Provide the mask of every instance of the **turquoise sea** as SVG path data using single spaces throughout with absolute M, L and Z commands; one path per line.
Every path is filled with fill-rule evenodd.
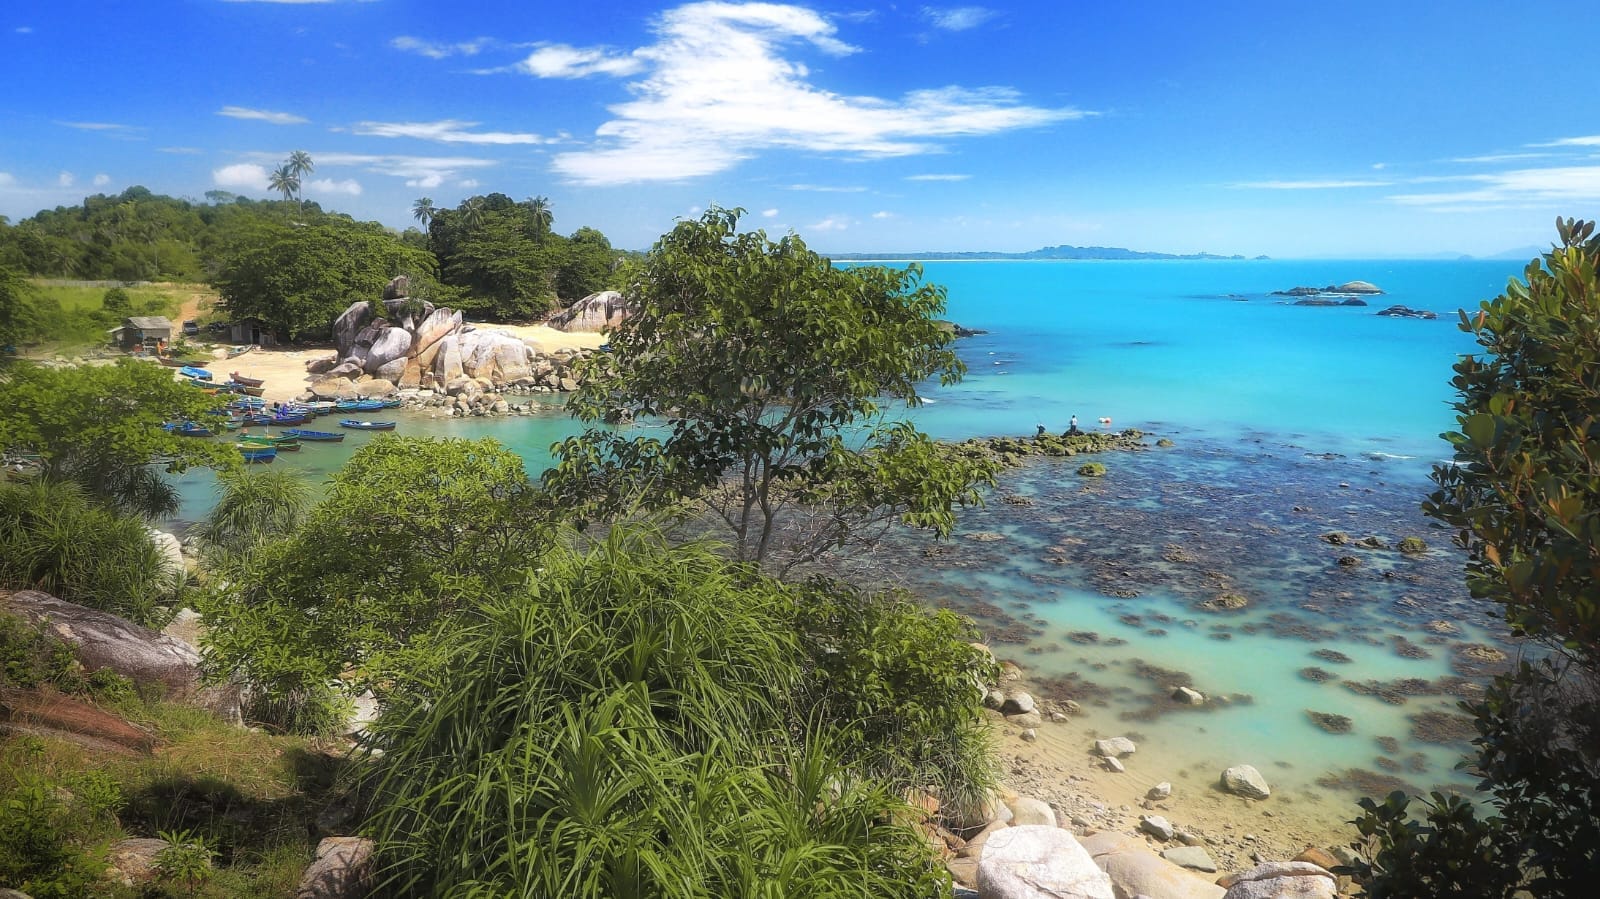
M 909 413 L 934 436 L 950 439 L 1064 429 L 1072 414 L 1088 429 L 1104 418 L 1174 440 L 1174 447 L 1102 457 L 1111 473 L 1090 483 L 1063 462 L 1041 461 L 1005 475 L 982 509 L 969 511 L 952 541 L 899 534 L 858 575 L 873 583 L 899 585 L 974 616 L 1001 655 L 1021 661 L 1047 697 L 1081 703 L 1088 733 L 1135 735 L 1156 779 L 1210 783 L 1221 767 L 1246 761 L 1262 770 L 1282 796 L 1350 817 L 1352 792 L 1465 784 L 1451 767 L 1468 745 L 1453 705 L 1492 669 L 1479 646 L 1508 648 L 1492 609 L 1470 599 L 1461 585 L 1461 556 L 1419 512 L 1432 463 L 1450 457 L 1439 433 L 1452 427 L 1450 365 L 1474 343 L 1456 327 L 1456 311 L 1497 295 L 1522 264 L 1478 261 L 928 262 L 926 278 L 949 288 L 949 318 L 987 333 L 958 343 L 969 372 L 962 384 L 927 389 L 928 405 Z M 550 415 L 506 420 L 405 418 L 400 433 L 496 438 L 522 453 L 535 472 L 574 425 L 554 409 Z M 1385 289 L 1365 307 L 1298 307 L 1271 291 L 1360 279 Z M 279 461 L 322 479 L 369 436 L 354 434 L 340 447 L 312 447 Z M 202 514 L 213 494 L 204 474 L 186 477 L 184 519 Z M 1216 700 L 1194 711 L 1166 699 L 1175 684 L 1189 683 Z M 1439 312 L 1437 321 L 1379 317 L 1374 313 L 1392 303 Z M 1332 531 L 1379 538 L 1383 549 L 1332 545 L 1321 537 Z M 1231 592 L 1250 603 L 1240 611 L 1211 612 L 1199 604 Z M 1349 733 L 1329 733 L 1312 722 L 1310 711 L 1349 718 Z M 1422 536 L 1431 549 L 1419 558 L 1392 549 L 1408 535 Z

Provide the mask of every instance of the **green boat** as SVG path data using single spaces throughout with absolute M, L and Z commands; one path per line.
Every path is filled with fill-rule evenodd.
M 291 451 L 299 449 L 300 445 L 298 438 L 291 436 L 279 436 L 268 434 L 240 434 L 236 439 L 241 443 L 259 446 L 270 446 L 283 451 Z

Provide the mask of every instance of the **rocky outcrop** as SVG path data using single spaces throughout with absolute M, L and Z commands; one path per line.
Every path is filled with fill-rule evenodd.
M 1327 870 L 1308 862 L 1269 862 L 1223 880 L 1229 885 L 1222 899 L 1335 899 L 1337 885 L 1335 877 Z
M 977 873 L 977 886 L 981 899 L 1115 899 L 1110 879 L 1095 863 L 1087 851 L 1066 830 L 1045 826 L 1007 827 L 990 835 L 985 842 Z
M 566 309 L 550 318 L 547 323 L 550 327 L 566 332 L 600 332 L 617 326 L 633 312 L 633 308 L 618 291 L 601 291 L 576 301 Z
M 1108 758 L 1121 758 L 1136 752 L 1136 744 L 1128 738 L 1120 736 L 1106 739 L 1096 740 L 1094 747 L 1097 755 Z
M 1439 317 L 1435 312 L 1415 309 L 1402 305 L 1394 305 L 1375 313 L 1379 316 L 1413 318 L 1428 320 L 1434 320 Z
M 1272 291 L 1273 296 L 1314 297 L 1325 295 L 1380 295 L 1385 291 L 1370 282 L 1355 280 L 1336 285 L 1328 285 L 1323 287 L 1299 286 L 1286 290 Z
M 109 865 L 107 877 L 124 887 L 131 888 L 153 883 L 159 876 L 156 866 L 157 856 L 171 845 L 167 840 L 151 838 L 134 838 L 117 841 L 110 847 L 107 861 Z
M 109 669 L 143 686 L 157 686 L 169 693 L 185 693 L 197 687 L 200 656 L 193 646 L 108 613 L 73 604 L 38 591 L 25 590 L 0 596 L 0 609 L 32 623 L 44 626 L 51 635 L 71 645 L 77 658 L 87 671 Z
M 464 323 L 462 313 L 406 296 L 409 285 L 403 276 L 392 280 L 385 290 L 379 316 L 371 303 L 354 303 L 334 321 L 335 356 L 309 361 L 306 368 L 315 378 L 307 399 L 335 399 L 353 396 L 389 396 L 400 390 L 432 391 L 455 399 L 465 390 L 473 399 L 508 387 L 571 391 L 579 386 L 571 364 L 582 351 L 543 352 L 506 330 L 478 329 Z M 478 382 L 472 388 L 464 387 L 467 381 Z M 498 397 L 484 404 L 492 408 Z M 602 301 L 595 308 L 609 308 Z
M 295 893 L 295 899 L 356 899 L 367 896 L 371 886 L 375 845 L 372 840 L 359 837 L 338 836 L 325 838 L 317 845 L 314 861 L 305 871 Z
M 1119 833 L 1106 831 L 1083 838 L 1081 845 L 1095 863 L 1110 879 L 1116 899 L 1131 899 L 1137 895 L 1154 899 L 1221 899 L 1224 889 L 1155 855 L 1141 839 Z

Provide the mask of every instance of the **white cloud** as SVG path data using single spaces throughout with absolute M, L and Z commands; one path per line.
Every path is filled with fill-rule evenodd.
M 1600 147 L 1600 135 L 1591 135 L 1558 139 L 1551 142 L 1528 144 L 1529 147 Z
M 481 123 L 448 119 L 435 122 L 421 122 L 399 123 L 366 121 L 358 123 L 352 131 L 359 135 L 393 138 L 399 137 L 448 143 L 486 144 L 495 145 L 538 144 L 553 143 L 557 140 L 530 133 L 492 132 L 474 132 L 469 130 Z
M 223 167 L 213 171 L 213 182 L 217 187 L 264 190 L 268 187 L 268 173 L 264 166 L 251 163 L 241 163 Z
M 29 26 L 20 26 L 14 29 L 14 33 L 25 35 L 33 33 L 33 28 Z
M 1376 171 L 1381 171 L 1387 167 L 1387 163 L 1380 162 L 1371 164 L 1371 168 Z
M 158 148 L 158 152 L 181 155 L 200 155 L 204 152 L 198 148 L 177 146 L 179 147 L 166 147 Z
M 305 187 L 318 193 L 333 194 L 343 194 L 351 196 L 359 196 L 362 192 L 362 185 L 353 179 L 338 181 L 331 179 L 318 179 L 309 182 Z
M 880 211 L 872 213 L 872 218 L 881 220 L 894 217 L 894 213 L 886 211 Z
M 1390 186 L 1394 182 L 1379 180 L 1348 180 L 1324 179 L 1322 180 L 1278 180 L 1236 183 L 1229 186 L 1234 188 L 1245 189 L 1290 190 L 1314 190 L 1381 187 Z
M 469 157 L 442 157 L 309 151 L 319 170 L 323 171 L 344 166 L 357 167 L 371 173 L 404 179 L 405 184 L 410 187 L 435 188 L 449 181 L 458 180 L 466 171 L 497 166 L 497 160 Z M 281 152 L 255 152 L 245 155 L 251 164 L 261 170 L 264 180 L 267 166 L 275 166 L 281 163 Z
M 1483 164 L 1542 158 L 1547 158 L 1553 154 L 1546 153 L 1504 153 L 1453 158 L 1447 161 L 1456 163 L 1473 164 Z
M 391 40 L 390 45 L 393 49 L 415 53 L 435 60 L 458 56 L 474 56 L 487 47 L 495 43 L 492 39 L 479 37 L 473 40 L 453 43 L 440 43 L 409 36 L 400 36 Z
M 75 177 L 72 172 L 63 171 L 58 174 L 57 182 L 60 187 L 69 188 L 73 186 L 75 182 Z
M 7 172 L 0 172 L 0 187 L 8 187 L 13 185 L 17 182 L 14 176 Z
M 783 187 L 787 190 L 811 192 L 834 193 L 859 193 L 864 192 L 868 189 L 863 186 L 837 186 L 802 184 L 794 184 Z
M 126 140 L 141 140 L 144 138 L 138 133 L 145 129 L 139 127 L 116 123 L 59 121 L 54 124 L 79 130 L 95 132 L 111 137 Z
M 831 216 L 809 226 L 808 230 L 828 232 L 829 231 L 840 231 L 848 229 L 850 222 L 847 218 L 836 216 Z
M 643 70 L 646 62 L 636 55 L 616 53 L 604 47 L 579 48 L 561 44 L 541 46 L 514 68 L 541 78 L 580 78 L 600 74 L 620 77 L 637 73 Z
M 779 209 L 775 208 L 772 208 L 761 211 L 761 215 L 766 218 L 771 218 L 776 217 L 779 213 Z
M 92 180 L 93 185 L 97 187 L 103 187 L 109 184 L 112 179 L 108 174 L 100 173 L 94 176 Z
M 946 87 L 913 91 L 898 99 L 838 94 L 813 84 L 807 65 L 784 54 L 796 48 L 843 56 L 857 50 L 837 37 L 835 25 L 818 13 L 801 7 L 764 3 L 736 4 L 709 0 L 666 11 L 653 23 L 657 41 L 624 57 L 644 63 L 645 76 L 627 86 L 633 98 L 609 107 L 613 118 L 598 127 L 593 148 L 555 155 L 551 166 L 572 182 L 595 185 L 682 180 L 723 171 L 766 150 L 795 150 L 876 158 L 939 152 L 938 139 L 993 134 L 1080 118 L 1092 113 L 1027 106 L 1013 89 Z M 547 54 L 549 77 L 574 77 L 599 63 L 580 60 L 563 65 Z M 622 60 L 622 55 L 596 50 L 598 62 Z
M 1497 208 L 1510 204 L 1518 205 L 1551 203 L 1569 206 L 1574 202 L 1600 202 L 1600 166 L 1569 166 L 1519 170 L 1476 176 L 1469 179 L 1484 185 L 1473 190 L 1448 192 L 1394 195 L 1387 199 L 1402 205 L 1457 211 L 1468 208 Z
M 912 181 L 937 182 L 955 182 L 969 180 L 972 176 L 968 174 L 919 174 L 915 175 L 907 176 L 905 180 Z
M 216 115 L 245 120 L 259 120 L 275 125 L 283 125 L 306 124 L 309 120 L 301 116 L 285 112 L 254 109 L 231 105 L 227 105 L 218 111 Z
M 468 178 L 458 182 L 457 186 L 463 189 L 474 189 L 480 187 L 480 182 L 476 179 Z
M 976 6 L 953 8 L 937 8 L 923 7 L 922 14 L 931 24 L 940 29 L 959 32 L 975 28 L 998 15 L 998 11 Z

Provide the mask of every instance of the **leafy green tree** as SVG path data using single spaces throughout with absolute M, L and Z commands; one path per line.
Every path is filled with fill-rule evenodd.
M 553 224 L 553 209 L 548 198 L 542 195 L 528 198 L 525 203 L 534 226 L 536 239 L 542 239 L 550 235 Z
M 169 370 L 146 363 L 124 359 L 111 365 L 53 368 L 24 362 L 12 365 L 0 379 L 0 451 L 37 454 L 46 477 L 78 483 L 100 500 L 121 509 L 151 516 L 170 514 L 176 507 L 176 496 L 157 469 L 173 474 L 197 465 L 224 467 L 238 463 L 238 456 L 227 445 L 177 436 L 160 428 L 164 422 L 190 420 L 214 423 L 220 433 L 220 419 L 205 413 L 221 408 L 222 401 L 175 381 Z
M 664 438 L 593 429 L 560 445 L 557 466 L 545 476 L 547 486 L 597 517 L 691 500 L 731 532 L 734 555 L 780 572 L 811 562 L 894 519 L 946 534 L 954 524 L 954 506 L 978 501 L 977 487 L 992 481 L 993 467 L 983 457 L 943 448 L 904 422 L 883 424 L 884 401 L 919 402 L 918 386 L 930 377 L 956 382 L 965 368 L 950 347 L 954 337 L 938 320 L 946 299 L 942 288 L 920 283 L 920 269 L 836 268 L 791 234 L 774 244 L 762 232 L 738 233 L 738 212 L 713 208 L 698 221 L 680 223 L 654 246 L 629 297 L 638 311 L 610 334 L 611 352 L 592 357 L 585 386 L 569 400 L 568 409 L 585 421 L 660 418 L 668 431 Z
M 1461 316 L 1461 329 L 1475 336 L 1484 353 L 1465 357 L 1455 365 L 1459 430 L 1445 435 L 1455 447 L 1455 464 L 1435 466 L 1437 489 L 1423 506 L 1426 513 L 1455 529 L 1457 542 L 1468 550 L 1467 582 L 1473 594 L 1500 602 L 1513 631 L 1542 644 L 1547 653 L 1494 680 L 1481 703 L 1467 705 L 1479 732 L 1475 764 L 1491 814 L 1480 821 L 1471 805 L 1434 795 L 1421 822 L 1410 819 L 1407 799 L 1398 793 L 1381 805 L 1367 799 L 1359 826 L 1378 846 L 1365 874 L 1373 897 L 1431 895 L 1578 897 L 1592 894 L 1600 869 L 1600 657 L 1600 380 L 1600 245 L 1593 223 L 1557 219 L 1559 244 L 1509 283 L 1504 294 Z
M 268 180 L 268 189 L 282 193 L 285 204 L 293 199 L 300 189 L 300 179 L 289 164 L 285 163 L 270 174 Z
M 431 638 L 473 603 L 523 583 L 526 561 L 546 539 L 525 505 L 529 483 L 520 458 L 493 441 L 383 438 L 362 447 L 331 480 L 326 498 L 315 506 L 297 531 L 261 542 L 247 557 L 220 560 L 231 588 L 212 598 L 204 612 L 215 625 L 208 633 L 208 659 L 222 679 L 240 677 L 270 697 L 315 696 L 318 690 L 347 671 L 381 688 L 394 666 L 391 655 L 424 650 Z M 259 526 L 251 522 L 242 535 L 253 542 Z
M 380 843 L 381 888 L 388 895 L 652 896 L 667 899 L 733 896 L 926 897 L 949 891 L 948 877 L 920 833 L 905 824 L 907 808 L 891 789 L 841 768 L 831 742 L 834 728 L 795 715 L 804 672 L 792 624 L 793 596 L 785 585 L 727 564 L 699 545 L 668 547 L 653 536 L 619 528 L 589 552 L 559 547 L 540 560 L 541 570 L 523 591 L 494 598 L 416 674 L 416 687 L 398 695 L 375 725 L 374 747 L 383 749 L 372 824 Z
M 281 337 L 292 341 L 327 337 L 335 318 L 353 302 L 373 300 L 393 276 L 406 272 L 419 287 L 433 279 L 433 259 L 378 227 L 331 220 L 297 227 L 260 222 L 234 236 L 232 248 L 224 252 L 213 282 L 231 316 L 260 318 Z
M 564 244 L 560 265 L 555 275 L 555 287 L 558 297 L 575 300 L 606 288 L 620 256 L 611 246 L 604 234 L 594 229 L 585 227 L 577 230 Z
M 412 211 L 415 219 L 422 224 L 424 229 L 428 228 L 436 212 L 433 202 L 430 198 L 422 197 L 415 201 Z
M 0 265 L 0 348 L 17 346 L 35 339 L 39 331 L 36 312 L 31 301 L 31 288 L 19 273 L 4 265 Z M 0 353 L 0 362 L 4 361 L 6 354 Z

